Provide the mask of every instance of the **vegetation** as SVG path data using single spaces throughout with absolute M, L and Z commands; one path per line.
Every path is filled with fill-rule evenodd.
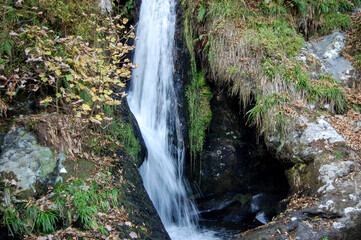
M 111 143 L 112 143 L 109 149 L 115 152 L 120 147 L 123 149 L 136 160 L 141 161 L 141 159 L 138 159 L 138 154 L 141 150 L 141 147 L 137 139 L 134 134 L 133 127 L 128 121 L 128 123 L 122 120 L 120 115 L 120 111 L 117 107 L 113 106 L 104 106 L 104 112 L 106 117 L 113 119 L 106 128 L 102 136 L 106 136 Z M 95 140 L 98 141 L 100 140 Z
M 203 146 L 205 138 L 205 131 L 208 127 L 211 121 L 212 117 L 212 113 L 210 109 L 210 101 L 211 95 L 210 88 L 206 84 L 203 73 L 197 73 L 196 76 L 192 76 L 191 83 L 187 86 L 186 96 L 188 101 L 189 107 L 189 120 L 191 123 L 189 131 L 189 135 L 191 150 L 190 148 L 191 156 L 191 172 L 196 171 L 197 168 L 196 163 L 197 163 L 196 159 L 201 157 L 201 154 L 203 150 Z
M 91 0 L 80 1 L 62 0 L 38 1 L 39 0 L 17 1 L 4 0 L 0 4 L 0 111 L 3 117 L 18 101 L 33 100 L 42 113 L 23 117 L 11 122 L 24 126 L 36 133 L 39 141 L 56 152 L 63 152 L 76 168 L 77 162 L 88 161 L 90 165 L 95 165 L 95 169 L 89 179 L 70 178 L 67 182 L 48 187 L 42 196 L 40 192 L 27 199 L 22 199 L 18 194 L 16 183 L 0 182 L 2 192 L 7 194 L 7 199 L 0 207 L 1 227 L 7 227 L 10 234 L 18 238 L 49 234 L 53 234 L 60 239 L 72 237 L 103 239 L 107 237 L 113 238 L 121 235 L 114 224 L 132 225 L 127 218 L 126 210 L 120 201 L 125 190 L 120 191 L 120 183 L 113 174 L 109 173 L 114 165 L 117 150 L 123 150 L 136 159 L 140 150 L 140 146 L 133 132 L 132 126 L 118 110 L 125 93 L 124 86 L 131 76 L 131 70 L 135 67 L 128 58 L 129 54 L 134 48 L 130 43 L 134 37 L 133 27 L 129 25 L 128 17 L 135 7 L 135 1 L 113 1 L 113 15 L 102 13 L 97 5 Z M 138 235 L 133 232 L 133 237 Z
M 361 13 L 356 13 L 358 14 L 353 14 L 352 19 L 348 33 L 349 38 L 347 44 L 345 48 L 346 52 L 344 55 L 352 60 L 353 60 L 354 67 L 359 71 L 361 71 L 361 19 Z
M 208 128 L 212 118 L 212 114 L 210 106 L 211 92 L 209 87 L 206 82 L 203 72 L 198 72 L 197 69 L 195 54 L 193 50 L 193 45 L 192 28 L 191 22 L 187 21 L 185 23 L 185 35 L 187 47 L 190 54 L 191 71 L 190 74 L 190 82 L 186 88 L 186 95 L 188 104 L 189 118 L 189 136 L 191 160 L 190 166 L 190 170 L 192 174 L 196 173 L 197 169 L 200 169 L 200 161 L 205 139 L 205 130 Z M 204 13 L 200 12 L 198 19 L 202 20 Z
M 103 105 L 119 105 L 120 101 L 114 97 L 124 95 L 121 89 L 124 85 L 124 81 L 130 77 L 130 70 L 134 67 L 126 56 L 134 47 L 127 44 L 128 39 L 134 38 L 134 33 L 126 28 L 127 20 L 119 15 L 111 18 L 101 17 L 91 3 L 84 1 L 77 3 L 65 1 L 49 1 L 45 2 L 27 1 L 20 9 L 16 9 L 12 1 L 6 1 L 2 8 L 2 33 L 4 37 L 0 46 L 1 62 L 10 64 L 2 76 L 2 101 L 9 104 L 16 95 L 25 94 L 37 94 L 41 99 L 40 104 L 46 107 L 51 105 L 55 107 L 56 111 L 71 114 L 83 120 L 99 124 L 104 120 L 104 114 L 101 110 Z M 73 20 L 82 23 L 74 24 Z M 48 24 L 43 24 L 44 20 Z
M 100 172 L 95 176 L 87 180 L 71 179 L 65 184 L 59 183 L 50 190 L 47 195 L 39 199 L 30 198 L 26 203 L 19 201 L 11 201 L 7 207 L 1 205 L 0 209 L 3 216 L 3 221 L 13 236 L 20 236 L 44 234 L 53 234 L 56 232 L 57 236 L 62 236 L 62 234 L 78 235 L 77 230 L 73 230 L 73 233 L 68 233 L 66 229 L 70 227 L 78 228 L 81 230 L 90 230 L 87 234 L 84 231 L 85 236 L 89 235 L 98 238 L 102 238 L 101 235 L 108 236 L 111 229 L 106 230 L 103 226 L 112 225 L 116 221 L 119 223 L 127 221 L 126 213 L 118 202 L 121 193 L 114 178 L 107 172 Z M 13 200 L 16 195 L 14 186 L 5 185 L 7 188 L 12 187 L 11 193 Z
M 203 1 L 192 0 L 182 2 L 185 9 L 185 26 L 194 24 L 194 32 L 185 31 L 185 34 L 193 40 L 188 48 L 199 54 L 195 56 L 209 72 L 204 73 L 219 86 L 227 86 L 231 94 L 239 97 L 240 102 L 247 111 L 249 124 L 256 125 L 260 134 L 279 134 L 284 137 L 297 116 L 298 110 L 305 109 L 305 103 L 312 103 L 319 107 L 328 104 L 338 113 L 345 111 L 348 103 L 343 88 L 330 76 L 323 76 L 318 79 L 314 79 L 310 76 L 308 67 L 295 57 L 299 54 L 305 40 L 312 36 L 330 33 L 336 28 L 343 30 L 347 30 L 351 21 L 349 13 L 360 1 L 331 0 L 323 1 L 302 0 L 276 1 Z

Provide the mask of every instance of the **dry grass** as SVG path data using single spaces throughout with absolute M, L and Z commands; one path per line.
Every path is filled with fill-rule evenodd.
M 5 102 L 1 99 L 0 100 L 0 113 L 6 117 L 7 109 L 8 108 Z
M 61 152 L 65 154 L 68 160 L 76 161 L 81 158 L 92 162 L 99 168 L 103 169 L 109 166 L 111 166 L 114 161 L 113 157 L 103 156 L 100 157 L 98 153 L 95 153 L 89 141 L 91 137 L 100 149 L 109 149 L 109 145 L 112 143 L 107 139 L 101 139 L 101 135 L 91 131 L 91 126 L 82 122 L 80 119 L 77 119 L 69 115 L 65 115 L 54 113 L 52 114 L 32 115 L 17 119 L 17 123 L 31 131 L 35 134 L 40 145 L 49 147 L 53 152 L 57 153 Z
M 211 50 L 209 54 L 210 74 L 212 79 L 216 79 L 216 83 L 220 86 L 227 86 L 231 95 L 238 96 L 241 104 L 245 110 L 250 107 L 252 102 L 259 98 L 270 96 L 274 94 L 284 95 L 288 95 L 288 99 L 292 99 L 290 103 L 282 102 L 269 107 L 268 111 L 261 116 L 258 116 L 253 123 L 260 129 L 260 133 L 276 131 L 278 127 L 275 123 L 277 114 L 281 112 L 293 103 L 303 99 L 304 94 L 296 90 L 294 83 L 286 83 L 282 74 L 277 72 L 272 80 L 264 75 L 261 67 L 264 63 L 263 56 L 266 55 L 261 44 L 258 45 L 252 42 L 255 35 L 255 31 L 242 29 L 236 27 L 233 22 L 229 22 L 220 19 L 213 22 L 209 29 L 214 29 L 209 36 L 209 46 Z M 286 120 L 285 124 L 292 124 L 293 117 L 290 121 Z M 286 62 L 283 64 L 291 64 Z M 287 59 L 282 60 L 287 61 Z
M 23 117 L 18 120 L 18 123 L 26 127 L 34 132 L 37 137 L 38 141 L 40 145 L 47 146 L 55 152 L 61 152 L 66 153 L 68 157 L 75 159 L 78 156 L 83 157 L 83 145 L 85 134 L 82 130 L 84 129 L 85 125 L 78 119 L 73 119 L 73 117 L 68 115 L 64 115 L 53 113 L 55 114 L 32 115 Z
M 319 106 L 326 104 L 340 112 L 345 109 L 345 99 L 337 84 L 329 77 L 311 80 L 309 74 L 310 69 L 303 62 L 295 60 L 294 56 L 301 51 L 303 39 L 296 31 L 297 27 L 306 35 L 313 33 L 321 26 L 323 21 L 322 16 L 314 6 L 304 6 L 302 15 L 300 9 L 296 9 L 293 1 L 284 1 L 285 6 L 281 6 L 277 3 L 273 2 L 262 7 L 262 1 L 210 1 L 206 4 L 208 13 L 202 22 L 197 21 L 197 14 L 203 3 L 194 0 L 189 3 L 188 21 L 194 25 L 194 31 L 191 35 L 196 37 L 195 51 L 207 69 L 208 79 L 213 79 L 219 89 L 228 89 L 229 94 L 239 97 L 240 103 L 245 111 L 248 111 L 249 123 L 257 126 L 260 134 L 272 134 L 277 132 L 284 136 L 293 129 L 294 121 L 302 107 L 298 102 L 302 102 L 306 105 L 311 102 Z M 276 13 L 264 14 L 264 10 L 272 5 Z

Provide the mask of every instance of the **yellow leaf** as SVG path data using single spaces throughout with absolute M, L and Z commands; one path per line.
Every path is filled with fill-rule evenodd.
M 48 103 L 52 102 L 52 98 L 49 96 L 47 96 L 44 100 L 40 101 L 40 105 L 44 105 Z
M 89 105 L 85 103 L 86 104 L 82 104 L 82 106 L 83 110 L 88 111 L 92 110 L 91 109 Z

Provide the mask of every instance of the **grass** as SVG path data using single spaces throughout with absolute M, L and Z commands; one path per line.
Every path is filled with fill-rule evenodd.
M 3 221 L 7 227 L 9 231 L 13 236 L 28 232 L 28 230 L 24 222 L 20 219 L 19 214 L 17 210 L 11 207 L 8 207 L 4 210 L 3 215 Z
M 200 170 L 202 152 L 206 134 L 205 130 L 209 127 L 212 117 L 212 112 L 210 106 L 210 102 L 212 94 L 204 76 L 203 72 L 199 72 L 197 69 L 196 59 L 194 49 L 195 43 L 193 33 L 193 24 L 188 17 L 186 17 L 184 23 L 184 35 L 187 47 L 190 54 L 190 59 L 191 71 L 189 72 L 190 78 L 190 82 L 186 88 L 186 95 L 188 106 L 189 132 L 190 157 L 191 161 L 190 166 L 190 172 L 193 174 Z M 196 21 L 201 22 L 205 18 L 206 5 L 202 4 L 198 10 L 198 13 L 196 17 Z M 190 16 L 190 12 L 185 12 L 186 16 Z M 183 0 L 183 4 L 187 4 L 187 2 Z M 200 37 L 199 41 L 202 41 L 202 37 Z
M 337 113 L 347 110 L 345 95 L 332 77 L 325 76 L 318 79 L 312 79 L 307 71 L 307 67 L 293 57 L 300 53 L 305 38 L 314 35 L 330 33 L 335 28 L 343 30 L 347 29 L 351 19 L 346 13 L 354 8 L 356 1 L 331 0 L 323 1 L 297 0 L 291 2 L 275 1 L 208 1 L 206 5 L 202 2 L 194 0 L 182 3 L 186 8 L 185 22 L 195 29 L 191 34 L 185 33 L 193 38 L 195 42 L 205 41 L 203 49 L 197 51 L 207 55 L 207 63 L 203 63 L 207 68 L 206 76 L 210 76 L 218 86 L 227 86 L 231 95 L 238 96 L 240 102 L 247 111 L 249 123 L 257 126 L 260 133 L 269 134 L 278 132 L 285 136 L 292 127 L 297 114 L 292 108 L 300 101 L 316 103 L 319 107 L 328 103 Z M 202 17 L 201 25 L 196 19 L 200 12 Z M 298 25 L 302 21 L 306 26 Z M 203 34 L 197 36 L 197 31 Z M 302 26 L 308 28 L 302 30 Z
M 191 83 L 187 87 L 186 91 L 186 95 L 188 103 L 189 111 L 189 119 L 190 123 L 189 134 L 191 157 L 194 160 L 196 159 L 200 157 L 202 153 L 206 134 L 205 132 L 209 125 L 212 118 L 212 113 L 210 107 L 210 101 L 211 95 L 210 89 L 207 85 L 204 78 L 203 73 L 196 73 L 192 78 Z M 195 170 L 195 166 L 196 162 L 194 161 L 193 162 L 191 169 Z
M 42 211 L 38 210 L 35 219 L 35 226 L 38 232 L 40 233 L 49 234 L 54 232 L 55 230 L 56 222 L 58 219 L 57 215 L 58 215 L 57 211 L 55 210 L 50 210 Z
M 53 194 L 51 198 L 43 198 L 37 201 L 33 199 L 28 200 L 27 204 L 16 202 L 10 207 L 0 210 L 3 216 L 3 222 L 13 236 L 21 236 L 26 233 L 31 234 L 51 234 L 63 228 L 74 227 L 84 230 L 95 230 L 108 235 L 107 231 L 99 229 L 107 219 L 103 217 L 111 214 L 110 209 L 121 214 L 122 210 L 118 204 L 118 200 L 119 194 L 117 189 L 111 187 L 113 179 L 110 174 L 105 173 L 101 173 L 97 180 L 87 181 L 77 179 L 71 180 L 66 184 L 59 183 L 54 186 Z M 99 218 L 98 213 L 102 214 L 103 218 Z M 112 214 L 115 218 L 117 214 Z

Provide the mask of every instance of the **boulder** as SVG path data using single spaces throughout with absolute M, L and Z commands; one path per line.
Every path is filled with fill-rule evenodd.
M 33 135 L 22 128 L 15 128 L 17 129 L 12 129 L 5 135 L 3 143 L 1 147 L 0 164 L 0 172 L 13 172 L 17 179 L 17 183 L 23 190 L 31 188 L 35 191 L 34 184 L 38 181 L 48 183 L 53 183 L 60 180 L 59 173 L 65 173 L 66 171 L 62 164 L 65 159 L 64 154 L 59 154 L 58 157 L 47 147 L 38 146 L 36 138 Z
M 350 61 L 345 58 L 341 55 L 346 43 L 346 36 L 339 31 L 335 31 L 335 32 L 329 35 L 323 37 L 322 40 L 312 41 L 304 43 L 305 47 L 303 49 L 304 54 L 299 55 L 298 59 L 309 64 L 313 61 L 308 61 L 307 53 L 318 60 L 317 65 L 312 73 L 313 77 L 317 78 L 325 74 L 331 74 L 340 83 L 347 85 L 352 85 L 353 81 L 358 78 L 358 73 L 353 67 Z

